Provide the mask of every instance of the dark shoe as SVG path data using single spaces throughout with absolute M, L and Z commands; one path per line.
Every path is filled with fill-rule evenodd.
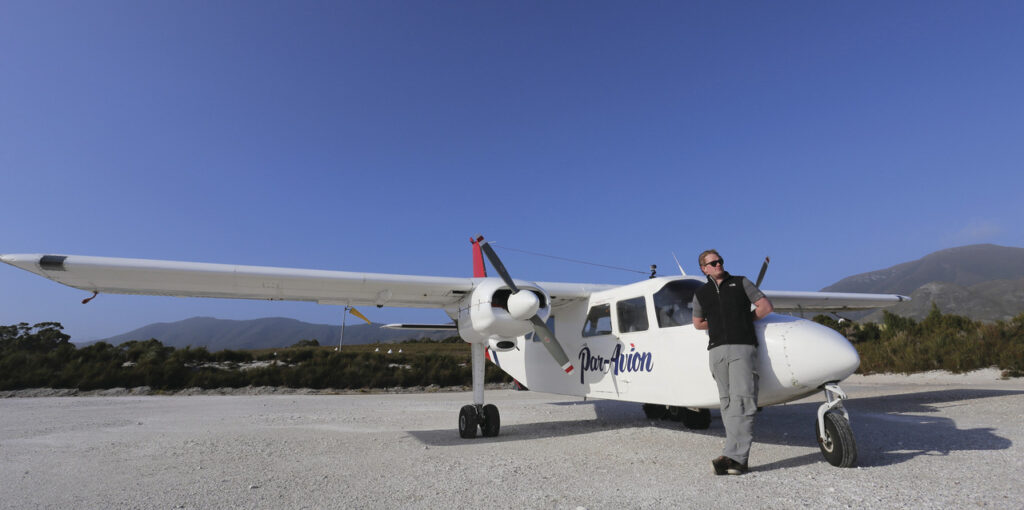
M 726 471 L 729 475 L 741 475 L 747 473 L 749 470 L 747 463 L 742 463 L 737 462 L 733 459 L 727 458 L 728 464 Z
M 733 461 L 729 458 L 724 456 L 720 456 L 714 459 L 713 459 L 712 463 L 715 475 L 723 475 L 727 474 L 728 469 L 730 465 Z

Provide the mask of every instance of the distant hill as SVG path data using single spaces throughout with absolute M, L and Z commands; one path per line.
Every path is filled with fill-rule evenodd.
M 943 313 L 951 313 L 986 321 L 1007 320 L 1024 311 L 1024 248 L 1008 247 L 989 244 L 978 244 L 942 250 L 913 261 L 896 265 L 886 269 L 851 276 L 821 290 L 839 292 L 895 293 L 911 296 L 912 301 L 885 308 L 890 312 L 917 319 L 923 319 L 931 309 L 933 301 Z M 881 320 L 882 312 L 877 311 L 865 316 L 862 320 Z
M 886 269 L 856 275 L 845 278 L 823 289 L 823 291 L 844 292 L 895 293 L 908 295 L 927 283 L 936 282 L 945 282 L 967 287 L 994 280 L 1016 280 L 1024 277 L 1024 248 L 1008 247 L 989 244 L 980 244 L 953 248 L 935 252 L 917 260 L 896 265 Z
M 338 345 L 341 325 L 314 324 L 287 318 L 267 318 L 248 320 L 230 320 L 207 317 L 195 317 L 176 322 L 151 324 L 123 334 L 100 340 L 115 345 L 132 340 L 146 340 L 155 338 L 165 345 L 180 348 L 188 346 L 205 347 L 212 352 L 227 349 L 256 349 L 288 347 L 302 340 L 316 339 L 322 345 Z M 455 331 L 416 331 L 383 329 L 376 324 L 346 325 L 344 343 L 351 345 L 379 342 L 392 343 L 414 338 L 427 338 L 440 339 L 455 335 Z

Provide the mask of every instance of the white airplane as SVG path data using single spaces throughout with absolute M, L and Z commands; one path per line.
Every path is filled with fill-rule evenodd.
M 0 256 L 4 262 L 74 288 L 101 293 L 306 301 L 350 307 L 357 305 L 440 308 L 454 321 L 454 325 L 394 324 L 389 327 L 416 329 L 453 329 L 471 346 L 473 403 L 460 409 L 458 427 L 461 437 L 498 436 L 501 418 L 496 406 L 484 403 L 484 371 L 486 358 L 530 390 L 556 394 L 638 402 L 650 418 L 672 417 L 693 430 L 710 426 L 710 409 L 719 407 L 718 390 L 708 367 L 707 332 L 693 328 L 690 308 L 694 291 L 706 282 L 695 276 L 655 277 L 627 285 L 514 281 L 483 236 L 473 239 L 474 274 L 472 278 L 416 276 L 68 255 L 18 254 Z M 823 390 L 826 402 L 817 411 L 818 440 L 824 457 L 833 465 L 847 467 L 856 463 L 856 446 L 842 400 L 847 398 L 837 383 L 855 372 L 860 362 L 857 352 L 844 336 L 818 323 L 786 315 L 772 314 L 756 323 L 759 346 L 759 403 L 761 407 L 793 401 Z M 777 291 L 764 291 L 777 311 L 851 310 L 887 306 L 910 298 L 897 295 Z M 482 252 L 501 277 L 487 277 Z

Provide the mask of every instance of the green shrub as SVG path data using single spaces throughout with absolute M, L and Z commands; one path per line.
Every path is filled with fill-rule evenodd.
M 455 337 L 439 342 L 417 340 L 404 343 L 402 354 L 373 352 L 374 345 L 345 347 L 342 351 L 309 345 L 274 350 L 210 352 L 204 347 L 176 349 L 153 339 L 127 342 L 115 347 L 103 341 L 77 349 L 58 323 L 48 322 L 30 326 L 24 323 L 0 327 L 0 391 L 38 387 L 93 389 L 147 386 L 159 391 L 173 391 L 190 387 L 287 386 L 297 388 L 326 388 L 345 389 L 426 386 L 471 386 L 470 346 Z M 942 314 L 936 307 L 920 322 L 885 312 L 881 325 L 837 320 L 821 315 L 813 320 L 838 330 L 853 342 L 861 357 L 860 373 L 896 372 L 907 373 L 940 369 L 958 373 L 997 365 L 1008 376 L 1024 376 L 1024 312 L 1010 321 L 987 324 L 954 315 Z M 485 367 L 485 382 L 511 382 L 511 378 L 491 363 Z M 277 362 L 269 366 L 242 370 L 239 365 L 257 360 Z
M 951 314 L 944 314 L 933 304 L 930 314 L 921 322 L 884 312 L 881 326 L 871 323 L 839 323 L 824 316 L 815 317 L 815 321 L 831 327 L 844 334 L 853 342 L 861 357 L 860 373 L 909 373 L 932 370 L 943 370 L 960 373 L 994 366 L 1003 370 L 1006 376 L 1024 376 L 1024 312 L 1008 322 L 988 324 Z

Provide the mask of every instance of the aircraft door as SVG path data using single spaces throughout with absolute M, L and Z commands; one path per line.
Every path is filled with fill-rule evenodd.
M 626 393 L 628 386 L 616 374 L 616 356 L 621 350 L 621 345 L 617 336 L 613 334 L 613 328 L 610 303 L 597 303 L 590 306 L 581 333 L 583 342 L 579 354 L 580 383 L 590 387 L 589 393 L 596 395 L 604 394 L 613 397 Z

